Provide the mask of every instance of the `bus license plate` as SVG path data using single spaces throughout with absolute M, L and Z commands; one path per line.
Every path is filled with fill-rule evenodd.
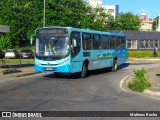
M 46 70 L 52 70 L 52 68 L 46 68 Z

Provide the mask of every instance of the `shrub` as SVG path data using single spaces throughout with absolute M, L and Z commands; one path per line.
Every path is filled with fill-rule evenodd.
M 131 90 L 135 91 L 140 92 L 144 91 L 145 89 L 151 86 L 151 85 L 148 80 L 146 76 L 146 72 L 144 68 L 140 69 L 133 69 L 134 77 L 134 81 L 133 82 L 129 82 L 128 86 Z
M 128 57 L 133 57 L 140 58 L 149 57 L 153 57 L 154 55 L 153 56 L 153 51 L 128 51 Z M 160 57 L 160 52 L 159 53 L 158 51 L 157 56 Z

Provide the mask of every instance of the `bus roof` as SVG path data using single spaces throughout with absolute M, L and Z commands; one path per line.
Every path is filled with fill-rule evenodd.
M 50 28 L 48 29 L 55 28 L 65 28 L 70 30 L 79 31 L 92 33 L 103 34 L 111 35 L 120 36 L 127 36 L 123 33 L 117 33 L 113 32 L 103 31 L 93 30 L 88 28 L 84 29 L 86 28 L 78 28 L 70 27 L 56 26 L 52 26 L 48 27 L 39 28 L 36 30 L 45 29 Z

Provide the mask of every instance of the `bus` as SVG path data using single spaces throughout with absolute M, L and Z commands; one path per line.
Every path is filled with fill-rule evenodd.
M 39 28 L 35 30 L 35 34 L 31 37 L 31 44 L 34 40 L 35 42 L 35 71 L 38 72 L 53 72 L 55 77 L 59 77 L 61 74 L 70 73 L 80 73 L 78 77 L 84 78 L 88 75 L 88 71 L 93 70 L 105 68 L 111 68 L 112 71 L 116 71 L 118 70 L 118 66 L 126 62 L 127 58 L 127 52 L 126 35 L 124 34 L 93 30 L 89 29 L 83 29 L 71 27 L 66 27 L 52 26 L 54 27 L 49 27 Z

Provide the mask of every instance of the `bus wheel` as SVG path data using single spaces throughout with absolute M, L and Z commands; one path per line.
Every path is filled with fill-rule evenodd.
M 86 63 L 84 63 L 82 68 L 81 77 L 82 78 L 83 78 L 87 77 L 88 69 L 88 64 Z
M 62 73 L 56 73 L 55 71 L 54 76 L 57 78 L 59 78 L 61 74 Z
M 112 72 L 114 72 L 118 70 L 118 60 L 115 59 L 113 62 Z

